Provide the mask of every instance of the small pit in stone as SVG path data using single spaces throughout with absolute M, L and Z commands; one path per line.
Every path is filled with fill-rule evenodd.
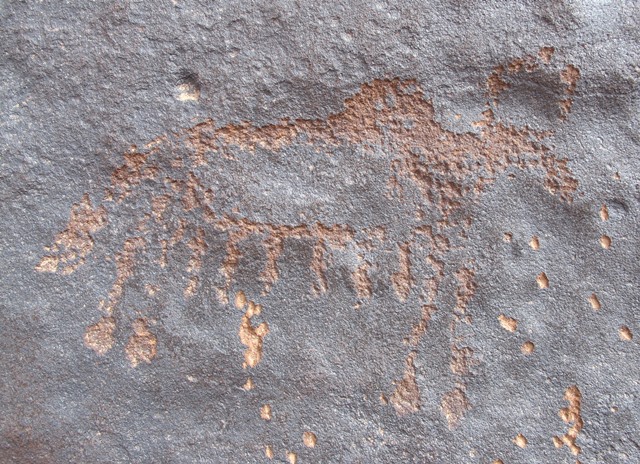
M 515 332 L 517 329 L 517 320 L 513 318 L 507 316 L 503 314 L 501 314 L 498 318 L 500 325 L 506 330 L 510 332 Z
M 521 346 L 521 350 L 523 354 L 531 354 L 535 350 L 535 346 L 533 342 L 529 341 L 527 341 Z
M 268 445 L 265 449 L 265 456 L 269 459 L 273 459 L 274 457 L 274 452 L 272 446 Z
M 626 341 L 631 341 L 633 337 L 633 335 L 629 327 L 625 326 L 621 326 L 619 330 L 619 335 L 621 340 Z
M 519 447 L 524 449 L 527 446 L 528 442 L 528 441 L 525 436 L 520 433 L 514 439 L 514 444 L 515 444 Z
M 263 420 L 270 421 L 272 417 L 271 406 L 267 404 L 261 407 L 260 412 L 260 416 Z
M 605 249 L 609 249 L 612 243 L 612 239 L 608 236 L 606 235 L 602 235 L 600 239 L 600 243 L 601 247 Z
M 199 77 L 197 73 L 187 70 L 182 70 L 179 74 L 176 89 L 176 94 L 175 98 L 179 101 L 186 102 L 196 102 L 199 100 L 201 91 L 201 85 Z
M 245 391 L 249 391 L 255 388 L 255 385 L 251 377 L 249 377 L 243 386 L 243 388 Z
M 314 448 L 317 442 L 317 438 L 315 434 L 313 432 L 307 431 L 303 433 L 303 442 L 306 447 L 310 448 Z
M 236 307 L 236 308 L 242 310 L 246 304 L 247 301 L 244 292 L 240 291 L 236 293 L 234 303 Z
M 537 236 L 533 236 L 530 241 L 529 243 L 530 247 L 534 250 L 538 250 L 540 246 L 539 238 Z
M 541 272 L 536 278 L 536 281 L 540 289 L 545 289 L 549 287 L 549 280 L 545 272 Z
M 594 293 L 587 299 L 594 310 L 600 310 L 601 308 L 601 304 L 599 300 L 599 299 L 595 293 Z

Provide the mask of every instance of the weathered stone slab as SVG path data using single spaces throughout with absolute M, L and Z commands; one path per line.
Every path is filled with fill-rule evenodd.
M 12 3 L 2 5 L 0 228 L 0 311 L 1 375 L 0 461 L 21 463 L 114 462 L 216 463 L 221 462 L 427 462 L 512 463 L 637 462 L 639 414 L 640 157 L 639 116 L 640 11 L 635 3 L 422 2 L 246 2 L 204 3 L 176 1 L 163 3 L 103 2 L 83 5 Z

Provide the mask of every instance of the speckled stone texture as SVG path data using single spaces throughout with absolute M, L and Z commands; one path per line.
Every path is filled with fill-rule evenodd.
M 630 1 L 403 2 L 186 1 L 4 2 L 0 5 L 0 268 L 0 462 L 5 463 L 582 463 L 640 463 L 640 248 L 640 5 Z

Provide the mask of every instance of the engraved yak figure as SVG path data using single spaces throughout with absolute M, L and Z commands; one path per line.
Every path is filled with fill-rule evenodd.
M 115 221 L 127 233 L 114 257 L 115 276 L 109 293 L 99 306 L 103 316 L 85 332 L 84 343 L 101 356 L 113 347 L 117 324 L 128 318 L 133 330 L 125 350 L 132 365 L 153 360 L 158 340 L 143 317 L 135 319 L 119 308 L 126 287 L 144 258 L 145 265 L 165 268 L 179 246 L 190 254 L 182 269 L 184 298 L 191 298 L 202 286 L 203 259 L 214 244 L 224 247 L 225 257 L 220 264 L 216 292 L 220 304 L 228 304 L 231 292 L 237 307 L 247 308 L 239 333 L 241 342 L 246 345 L 245 366 L 253 367 L 260 361 L 263 340 L 269 331 L 266 322 L 254 327 L 251 321 L 261 308 L 232 287 L 245 240 L 256 236 L 263 244 L 265 263 L 260 279 L 264 294 L 270 292 L 279 279 L 279 261 L 288 240 L 304 240 L 313 248 L 309 267 L 315 278 L 310 290 L 318 294 L 330 290 L 327 275 L 334 252 L 348 257 L 357 307 L 375 296 L 371 273 L 384 272 L 377 263 L 382 254 L 397 256 L 397 265 L 385 275 L 399 300 L 418 299 L 422 308 L 422 318 L 408 332 L 406 343 L 411 346 L 403 376 L 388 399 L 400 415 L 420 408 L 420 396 L 415 380 L 416 347 L 438 305 L 438 288 L 449 274 L 457 283 L 451 330 L 451 368 L 458 381 L 453 389 L 442 396 L 442 411 L 453 428 L 469 407 L 465 392 L 465 378 L 476 361 L 472 350 L 455 337 L 458 325 L 471 322 L 465 310 L 476 289 L 472 262 L 451 270 L 446 258 L 454 243 L 463 241 L 471 222 L 463 207 L 479 197 L 485 188 L 511 169 L 538 171 L 548 191 L 569 202 L 577 186 L 565 159 L 558 158 L 544 142 L 552 133 L 501 123 L 493 114 L 500 94 L 509 88 L 508 77 L 549 67 L 553 49 L 544 47 L 536 57 L 528 56 L 494 68 L 487 81 L 488 108 L 470 133 L 453 133 L 436 120 L 433 106 L 416 81 L 376 80 L 362 85 L 359 91 L 345 101 L 343 110 L 324 119 L 285 119 L 266 127 L 245 123 L 220 126 L 209 120 L 182 131 L 166 135 L 124 154 L 124 163 L 115 169 L 101 201 L 95 206 L 88 194 L 72 207 L 68 225 L 45 251 L 36 271 L 70 274 L 86 263 L 101 235 Z M 568 117 L 579 74 L 578 69 L 569 64 L 556 72 L 565 98 L 558 102 L 558 120 Z

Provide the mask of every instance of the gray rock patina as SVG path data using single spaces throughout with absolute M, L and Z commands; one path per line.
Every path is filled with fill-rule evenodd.
M 0 461 L 10 463 L 122 462 L 211 463 L 289 462 L 584 463 L 640 462 L 640 320 L 640 123 L 640 8 L 633 2 L 381 2 L 99 2 L 83 4 L 4 2 L 1 10 L 0 149 L 0 353 Z

